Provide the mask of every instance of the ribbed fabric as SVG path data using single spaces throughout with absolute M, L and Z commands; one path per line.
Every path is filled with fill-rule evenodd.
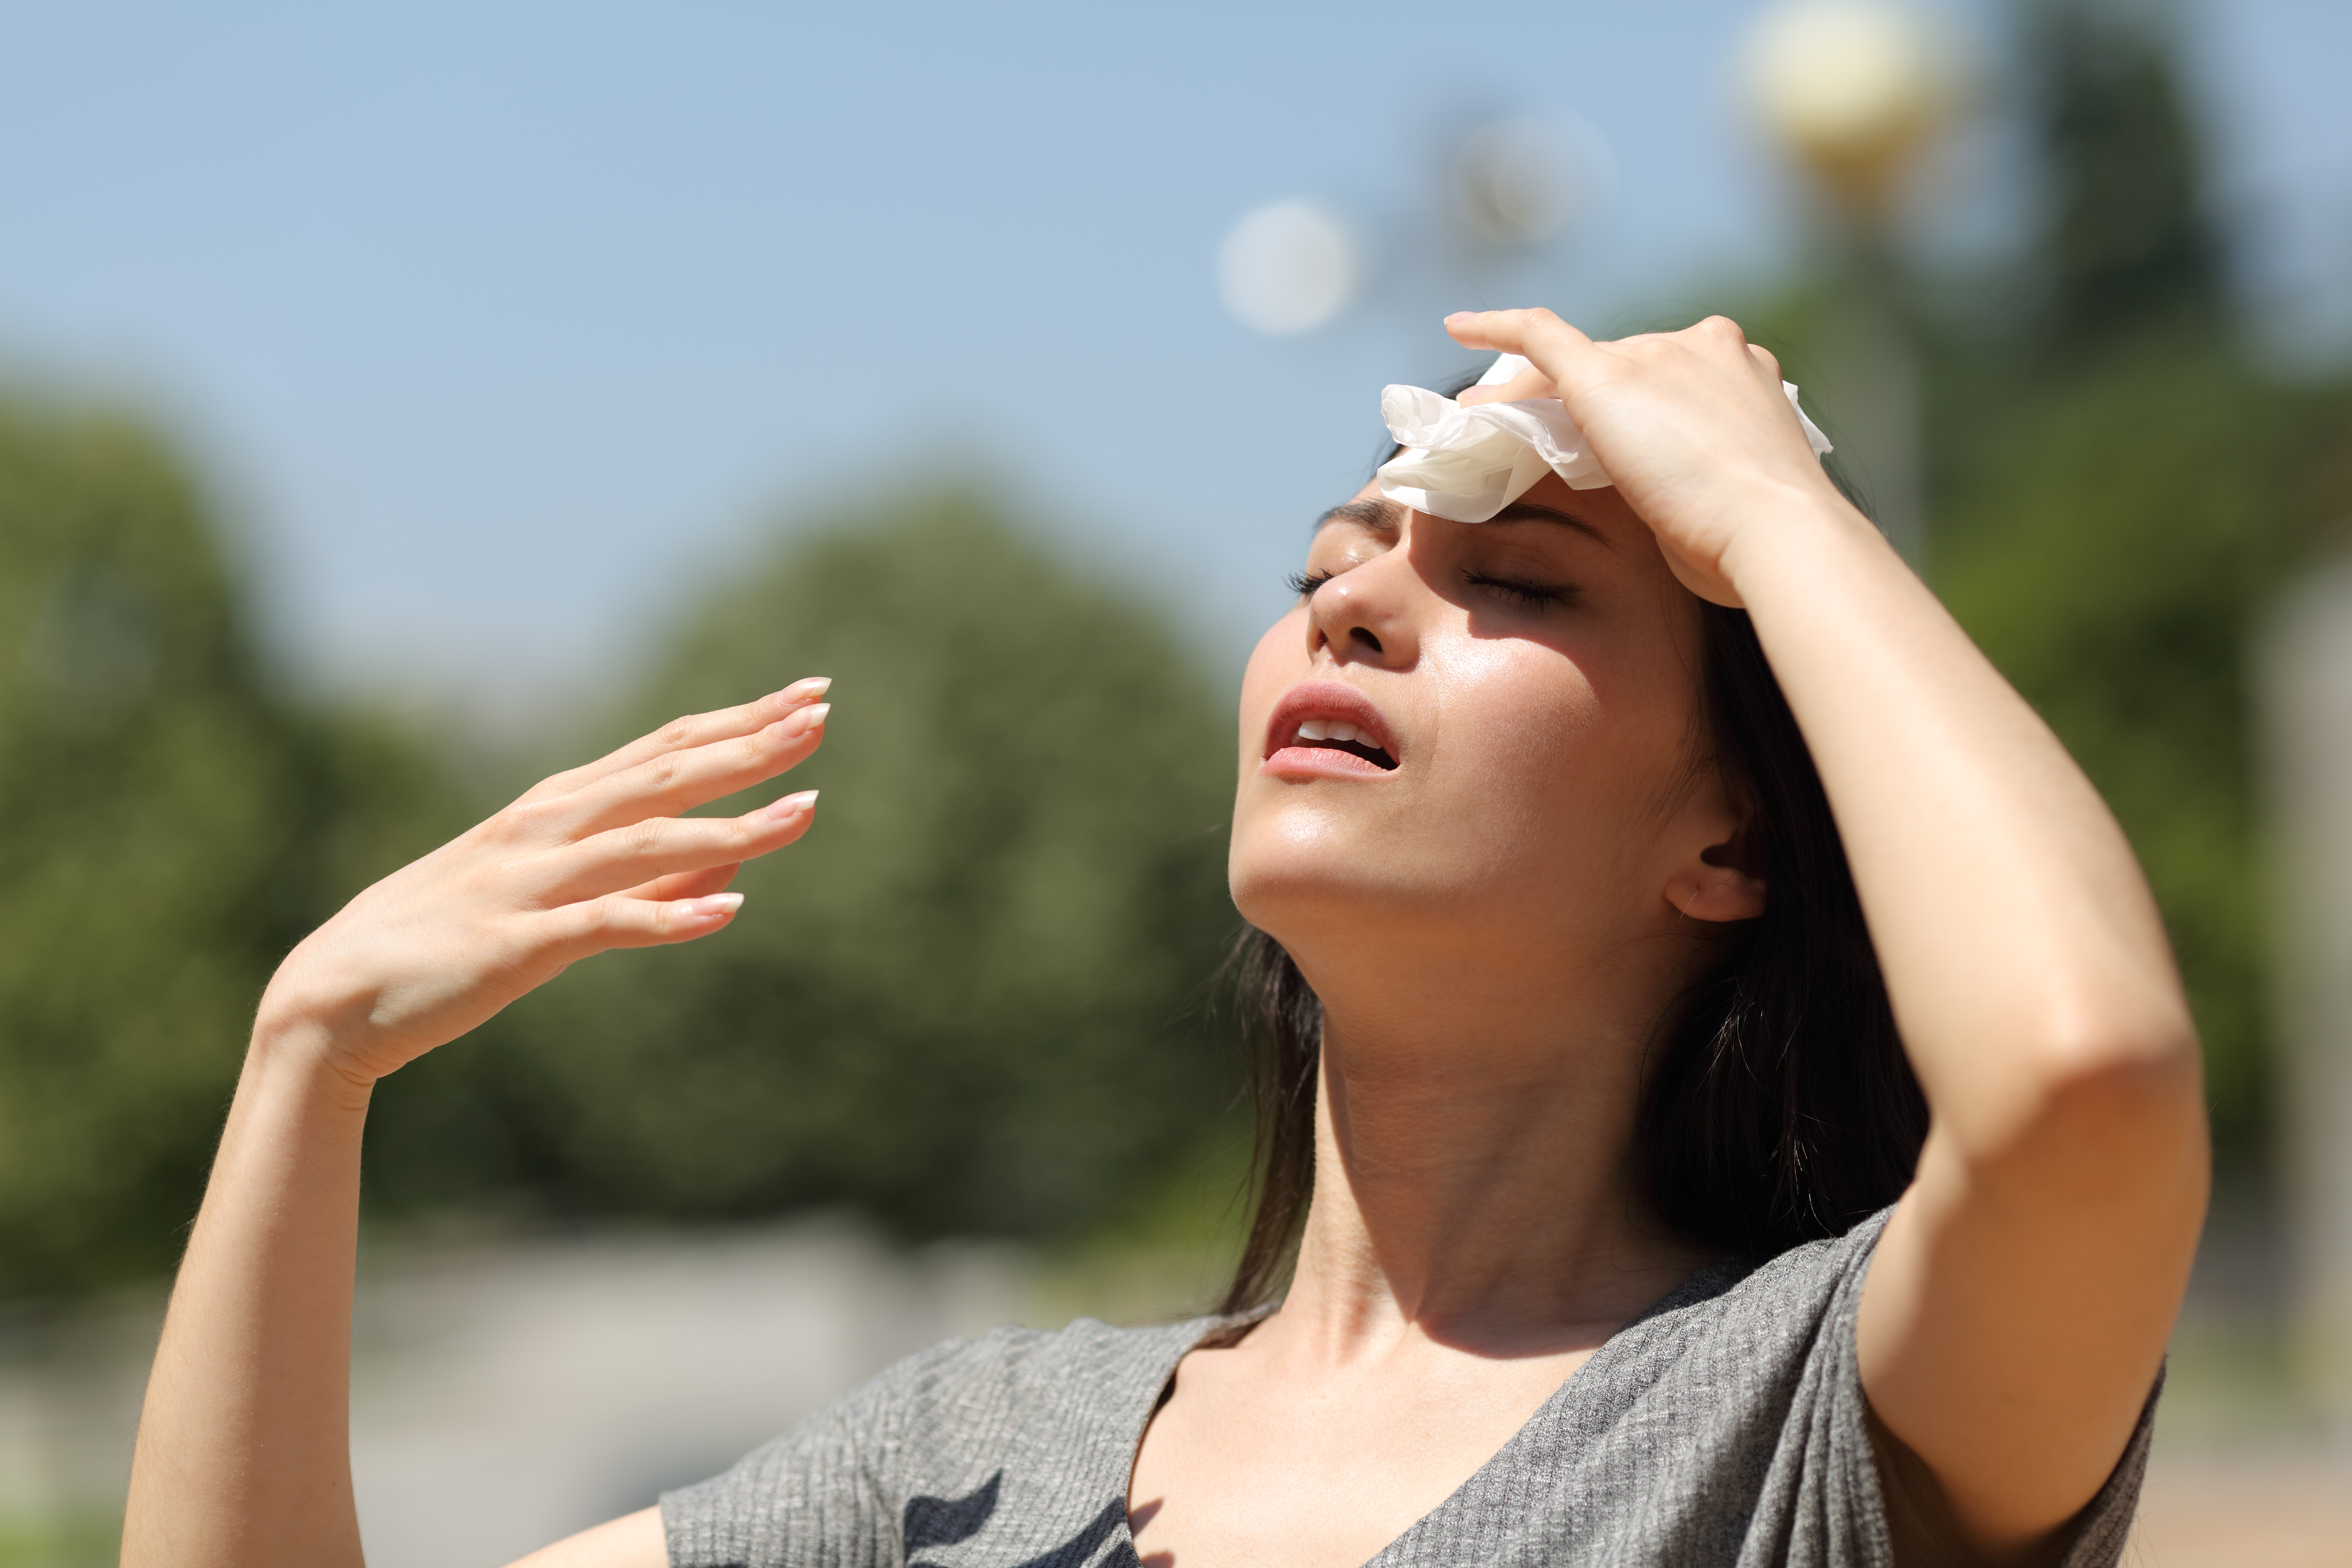
M 1606 1342 L 1472 1479 L 1372 1559 L 1366 1568 L 1468 1568 L 1494 1564 L 1705 1568 L 1894 1568 L 1853 1336 L 1861 1287 L 1884 1213 L 1839 1238 L 1799 1247 L 1751 1268 L 1720 1264 L 1703 1270 Z M 665 1496 L 661 1502 L 672 1568 L 1137 1568 L 1125 1515 L 1127 1477 L 1145 1425 L 1177 1363 L 1221 1319 L 1120 1331 L 1085 1319 L 1055 1334 L 1009 1328 L 913 1356 L 713 1479 Z M 2121 1463 L 2088 1511 L 2064 1568 L 2112 1568 L 2121 1554 L 2147 1460 L 2154 1394 Z

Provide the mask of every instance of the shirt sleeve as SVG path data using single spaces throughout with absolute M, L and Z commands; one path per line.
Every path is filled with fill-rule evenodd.
M 908 1384 L 959 1347 L 954 1342 L 905 1361 L 874 1381 L 824 1407 L 715 1478 L 662 1495 L 660 1507 L 670 1568 L 898 1568 L 904 1556 L 899 1521 L 885 1497 L 877 1468 Z
M 1786 1562 L 1821 1568 L 1895 1568 L 1887 1490 L 1871 1434 L 1874 1422 L 1862 1381 L 1857 1337 L 1858 1310 L 1869 1261 L 1885 1218 L 1884 1213 L 1854 1232 L 1790 1413 L 1780 1459 L 1802 1456 L 1801 1463 L 1776 1466 L 1767 1491 L 1778 1487 L 1791 1498 Z M 2102 1488 L 2069 1527 L 2073 1536 L 2060 1568 L 2114 1568 L 2122 1558 L 2145 1475 L 2163 1377 L 2160 1370 L 2122 1456 Z

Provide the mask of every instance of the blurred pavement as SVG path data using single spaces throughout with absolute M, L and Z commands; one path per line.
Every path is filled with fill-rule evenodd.
M 650 1504 L 660 1489 L 706 1477 L 912 1349 L 1010 1320 L 1057 1323 L 1080 1311 L 1124 1321 L 1177 1314 L 1209 1283 L 1200 1259 L 1134 1252 L 1058 1265 L 1017 1248 L 959 1244 L 901 1251 L 845 1220 L 812 1220 L 765 1229 L 523 1241 L 417 1243 L 372 1251 L 363 1266 L 355 1347 L 352 1455 L 372 1568 L 489 1568 L 600 1520 Z M 2247 1314 L 2263 1305 L 2266 1243 L 2260 1234 L 2209 1251 L 2180 1342 L 2132 1562 L 2148 1568 L 2352 1568 L 2352 1454 L 2297 1426 L 2273 1352 Z M 66 1568 L 111 1562 L 111 1542 L 158 1302 L 124 1299 L 72 1324 L 7 1330 L 0 1340 L 0 1564 Z M 49 1519 L 47 1547 L 26 1528 Z

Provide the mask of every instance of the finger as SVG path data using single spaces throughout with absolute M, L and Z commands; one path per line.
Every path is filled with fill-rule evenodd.
M 661 877 L 624 890 L 617 896 L 657 901 L 700 897 L 725 890 L 741 868 L 740 861 L 700 870 Z
M 515 835 L 527 842 L 569 842 L 649 818 L 677 816 L 695 807 L 758 784 L 804 762 L 822 743 L 831 704 L 820 703 L 797 709 L 783 719 L 751 733 L 654 757 L 559 797 L 525 805 L 512 813 Z
M 1779 361 L 1767 350 L 1749 342 L 1743 327 L 1731 318 L 1718 314 L 1706 318 L 1675 336 L 1683 340 L 1685 347 L 1696 347 L 1702 358 L 1727 362 L 1737 355 L 1736 362 L 1757 374 L 1757 379 L 1777 390 L 1780 380 Z
M 651 818 L 601 833 L 545 858 L 534 894 L 543 909 L 599 898 L 646 883 L 760 858 L 801 838 L 813 821 L 817 791 L 796 792 L 742 816 L 721 818 Z
M 1548 310 L 1539 308 L 1475 312 L 1457 312 L 1445 318 L 1445 329 L 1457 342 L 1468 346 L 1521 354 L 1556 388 L 1565 388 L 1579 372 L 1588 369 L 1600 351 L 1585 334 Z
M 1473 406 L 1487 403 L 1527 401 L 1536 399 L 1556 399 L 1559 395 L 1549 378 L 1531 366 L 1505 383 L 1477 385 L 1465 389 L 1457 400 L 1462 406 Z
M 565 795 L 597 780 L 638 765 L 660 755 L 755 732 L 823 700 L 832 682 L 829 677 L 814 677 L 797 680 L 780 690 L 737 707 L 681 717 L 597 760 L 548 778 L 520 798 L 525 803 Z
M 741 893 L 722 892 L 693 899 L 656 900 L 634 899 L 616 894 L 572 904 L 533 917 L 530 933 L 541 952 L 561 967 L 604 951 L 678 943 L 710 934 L 730 923 L 745 899 Z

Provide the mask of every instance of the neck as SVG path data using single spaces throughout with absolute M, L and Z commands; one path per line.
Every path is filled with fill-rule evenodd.
M 1620 950 L 1602 969 L 1530 987 L 1528 964 L 1399 963 L 1391 952 L 1367 975 L 1309 973 L 1325 1003 L 1315 1188 L 1285 1318 L 1341 1355 L 1412 1334 L 1494 1356 L 1545 1354 L 1596 1343 L 1685 1276 L 1701 1258 L 1666 1234 L 1650 1215 L 1633 1165 L 1643 1059 L 1688 955 L 1661 951 L 1643 959 Z

